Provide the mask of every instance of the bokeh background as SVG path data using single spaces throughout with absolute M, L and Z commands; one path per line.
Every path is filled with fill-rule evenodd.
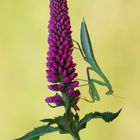
M 86 113 L 94 111 L 118 111 L 122 106 L 123 110 L 120 115 L 114 122 L 107 124 L 101 120 L 95 120 L 88 123 L 88 127 L 80 133 L 82 140 L 126 140 L 140 140 L 140 90 L 140 26 L 140 0 L 72 0 L 68 0 L 69 8 L 69 14 L 71 18 L 71 22 L 73 33 L 73 38 L 79 41 L 79 34 L 80 26 L 83 16 L 85 17 L 88 26 L 94 49 L 95 55 L 102 69 L 112 84 L 114 91 L 114 96 L 109 96 L 103 95 L 107 88 L 98 87 L 101 97 L 101 101 L 94 104 L 89 104 L 83 101 L 78 102 L 81 109 L 79 113 L 81 117 Z M 37 126 L 42 124 L 39 120 L 48 117 L 53 117 L 57 115 L 63 114 L 63 108 L 56 109 L 52 109 L 48 107 L 44 100 L 47 95 L 52 94 L 47 88 L 48 83 L 45 78 L 45 59 L 48 46 L 47 41 L 47 26 L 49 18 L 49 0 L 0 0 L 0 140 L 10 140 L 23 135 Z M 86 78 L 85 69 L 86 64 L 83 60 L 79 52 L 76 50 L 73 52 L 74 60 L 77 64 L 77 71 L 79 74 L 79 78 Z M 70 135 L 61 135 L 57 133 L 53 133 L 41 138 L 41 140 L 54 140 L 58 139 L 65 140 L 71 140 Z M 88 87 L 81 87 L 82 97 L 88 97 Z

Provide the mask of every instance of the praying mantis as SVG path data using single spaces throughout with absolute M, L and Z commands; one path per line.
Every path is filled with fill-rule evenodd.
M 92 45 L 90 39 L 90 38 L 87 27 L 85 20 L 83 19 L 82 23 L 81 24 L 80 39 L 81 37 L 81 47 L 80 45 L 77 41 L 73 40 L 77 45 L 79 50 L 80 50 L 81 54 L 84 59 L 90 66 L 86 68 L 87 76 L 87 81 L 89 86 L 89 93 L 91 97 L 92 101 L 90 102 L 94 102 L 96 99 L 96 101 L 100 101 L 100 97 L 95 85 L 95 83 L 102 86 L 106 86 L 108 89 L 108 91 L 104 94 L 109 95 L 113 94 L 112 86 L 111 85 L 109 81 L 102 71 L 101 70 L 97 62 L 93 52 Z M 94 71 L 95 72 L 102 78 L 103 82 L 99 80 L 93 79 L 90 77 L 90 71 Z M 83 79 L 78 79 L 81 80 Z M 86 80 L 82 80 L 85 81 L 86 81 Z

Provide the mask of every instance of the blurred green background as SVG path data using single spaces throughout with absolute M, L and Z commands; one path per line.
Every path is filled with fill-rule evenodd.
M 98 87 L 101 95 L 101 102 L 90 104 L 80 100 L 79 104 L 81 111 L 78 113 L 82 116 L 86 113 L 93 111 L 118 111 L 122 106 L 123 110 L 120 115 L 114 122 L 107 124 L 101 120 L 94 120 L 89 123 L 87 129 L 81 131 L 81 139 L 84 140 L 126 140 L 140 140 L 140 93 L 139 89 L 140 85 L 140 62 L 140 1 L 138 0 L 68 0 L 69 8 L 69 14 L 71 18 L 71 22 L 73 33 L 73 38 L 79 41 L 79 32 L 80 26 L 83 16 L 84 16 L 87 22 L 94 49 L 95 54 L 99 64 L 106 75 L 112 84 L 114 90 L 114 94 L 124 98 L 118 98 L 114 96 L 105 96 L 104 93 L 107 88 Z M 47 26 L 49 18 L 49 0 L 0 0 L 0 140 L 9 140 L 21 136 L 35 127 L 42 124 L 38 120 L 48 117 L 53 117 L 59 114 L 63 114 L 63 108 L 56 109 L 52 109 L 48 107 L 44 100 L 46 96 L 50 95 L 53 93 L 47 89 L 48 82 L 45 78 L 45 59 L 48 45 L 47 42 L 47 34 L 48 36 Z M 79 72 L 79 78 L 86 78 L 85 69 L 86 64 L 83 60 L 79 52 L 76 49 L 73 54 L 74 60 L 77 64 L 77 72 Z M 41 138 L 41 140 L 54 140 L 58 139 L 65 140 L 71 140 L 70 135 L 61 135 L 57 133 L 53 133 Z M 88 97 L 88 88 L 86 87 L 80 89 L 83 97 Z

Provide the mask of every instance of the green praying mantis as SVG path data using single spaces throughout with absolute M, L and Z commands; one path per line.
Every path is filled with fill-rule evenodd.
M 96 99 L 96 101 L 100 101 L 100 97 L 95 85 L 95 83 L 102 86 L 106 86 L 108 89 L 108 91 L 104 94 L 109 95 L 113 94 L 112 86 L 111 85 L 109 81 L 102 71 L 101 70 L 97 62 L 93 52 L 92 45 L 90 39 L 90 38 L 87 27 L 85 20 L 83 19 L 82 23 L 81 24 L 81 30 L 80 34 L 81 42 L 81 47 L 80 45 L 77 41 L 73 40 L 77 45 L 79 50 L 80 50 L 81 54 L 84 59 L 84 60 L 91 66 L 86 68 L 87 74 L 87 80 L 77 79 L 78 80 L 87 81 L 89 86 L 89 93 L 91 97 L 92 101 L 90 102 L 94 102 Z M 90 71 L 94 71 L 95 72 L 102 78 L 103 82 L 99 80 L 93 79 L 90 77 Z M 86 99 L 85 99 L 85 100 L 89 101 Z
M 80 85 L 79 87 L 88 85 L 89 87 L 89 93 L 92 100 L 92 101 L 85 98 L 79 97 L 82 99 L 88 102 L 92 103 L 96 101 L 100 101 L 100 97 L 96 87 L 95 84 L 97 84 L 101 86 L 107 87 L 108 90 L 107 91 L 105 94 L 107 95 L 111 95 L 115 96 L 119 98 L 123 98 L 123 97 L 113 94 L 112 86 L 111 85 L 109 81 L 105 75 L 102 71 L 97 62 L 95 56 L 93 52 L 92 46 L 89 34 L 87 26 L 85 21 L 83 17 L 83 20 L 81 24 L 80 38 L 81 40 L 81 47 L 79 42 L 71 38 L 64 36 L 63 37 L 67 39 L 71 40 L 77 44 L 78 48 L 76 47 L 74 47 L 74 48 L 79 50 L 83 58 L 90 66 L 86 68 L 87 76 L 87 80 L 83 79 L 78 79 L 76 80 L 88 82 L 88 84 Z M 103 81 L 97 80 L 90 77 L 90 71 L 93 71 L 99 75 Z

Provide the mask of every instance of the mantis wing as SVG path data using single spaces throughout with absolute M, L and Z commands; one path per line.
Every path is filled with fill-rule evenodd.
M 81 24 L 81 33 L 80 31 L 81 42 L 82 48 L 85 55 L 86 59 L 88 62 L 89 63 L 93 66 L 94 66 L 94 69 L 100 69 L 96 61 L 93 51 L 90 38 L 87 27 L 85 20 L 83 19 L 82 23 Z

